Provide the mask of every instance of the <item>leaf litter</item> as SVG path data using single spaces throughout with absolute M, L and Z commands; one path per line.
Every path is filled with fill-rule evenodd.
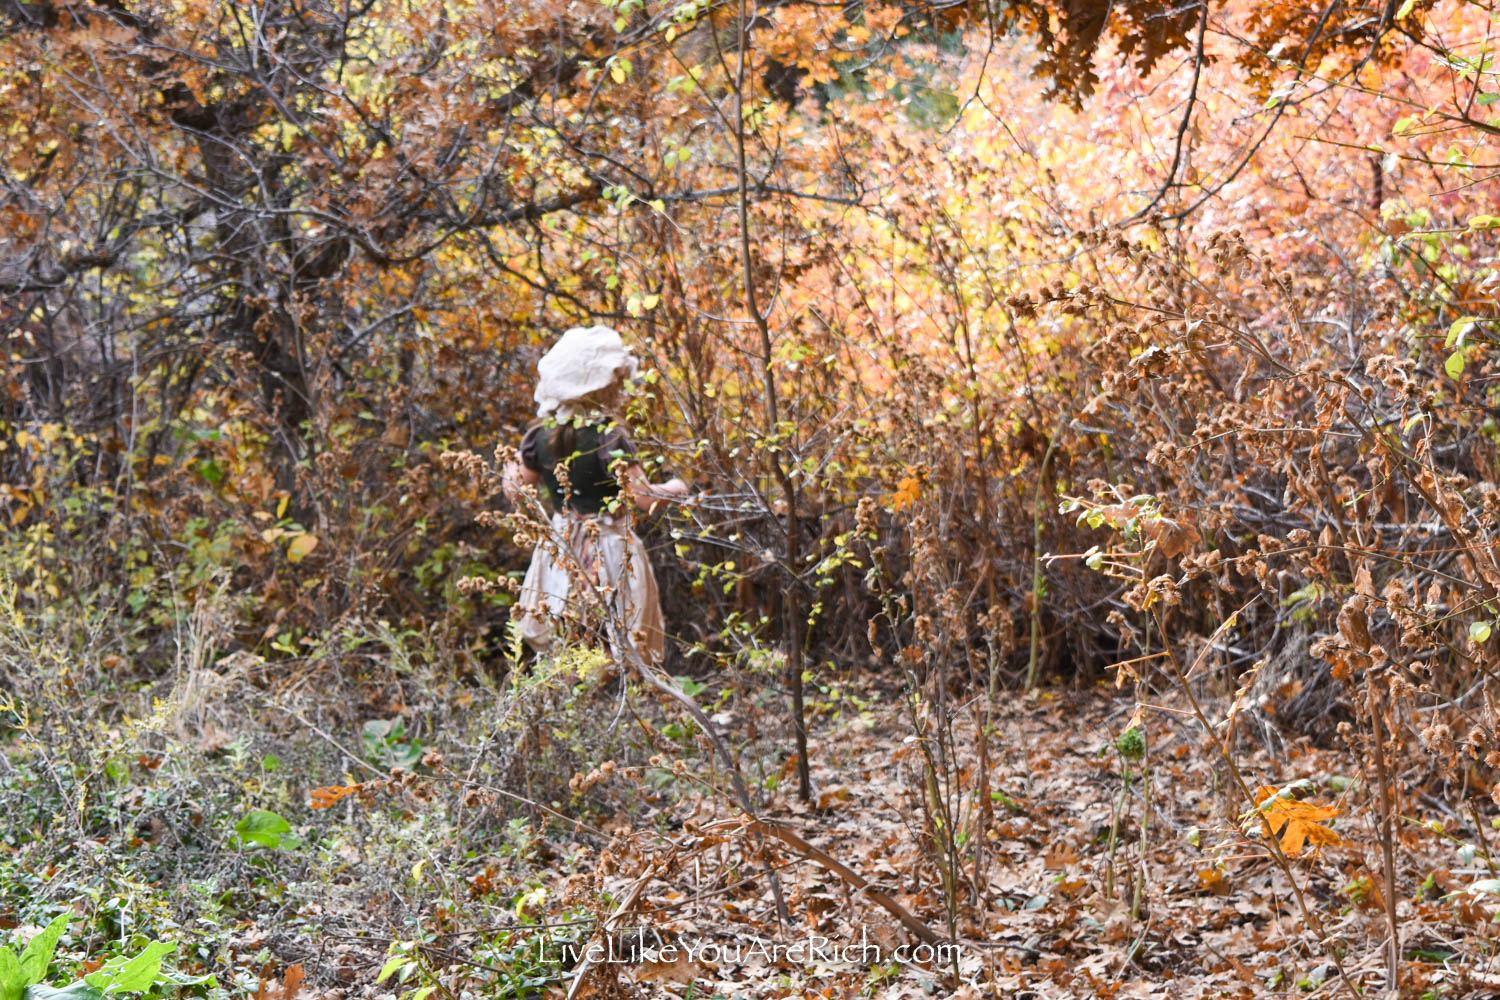
M 1236 749 L 1241 770 L 1262 780 L 1253 812 L 1227 794 L 1224 773 L 1196 732 L 1172 720 L 1151 735 L 1149 808 L 1139 774 L 1127 790 L 1107 748 L 1134 705 L 1092 693 L 1010 700 L 1001 712 L 989 783 L 998 807 L 985 839 L 981 879 L 967 876 L 955 895 L 956 960 L 931 961 L 916 936 L 827 867 L 767 838 L 758 840 L 717 800 L 685 799 L 669 806 L 679 845 L 714 842 L 689 865 L 667 867 L 641 895 L 630 917 L 668 947 L 610 972 L 636 995 L 660 997 L 1009 996 L 1197 998 L 1332 994 L 1340 988 L 1323 951 L 1302 924 L 1292 889 L 1268 852 L 1267 835 L 1292 859 L 1299 890 L 1343 945 L 1351 978 L 1377 988 L 1383 974 L 1380 948 L 1386 929 L 1374 832 L 1354 820 L 1358 785 L 1333 779 L 1346 757 L 1299 742 L 1275 756 L 1247 744 Z M 779 796 L 760 818 L 798 830 L 810 846 L 854 870 L 947 940 L 950 926 L 942 880 L 929 849 L 902 721 L 894 714 L 828 733 L 814 745 L 816 809 Z M 1430 883 L 1451 884 L 1452 846 L 1426 828 L 1410 825 L 1402 832 L 1402 883 L 1398 904 L 1406 950 L 1402 980 L 1451 995 L 1500 986 L 1500 977 L 1446 957 L 1492 946 L 1494 907 L 1456 905 Z M 602 883 L 616 899 L 631 881 L 623 872 Z M 787 918 L 782 920 L 766 868 L 774 867 Z M 648 854 L 643 834 L 626 835 Z

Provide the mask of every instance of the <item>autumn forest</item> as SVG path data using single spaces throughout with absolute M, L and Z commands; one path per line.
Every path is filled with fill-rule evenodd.
M 1500 4 L 1462 0 L 0 0 L 0 1000 L 309 1000 L 1400 997 L 1500 997 L 1500 355 Z

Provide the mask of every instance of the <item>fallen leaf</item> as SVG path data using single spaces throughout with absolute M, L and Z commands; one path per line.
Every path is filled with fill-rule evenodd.
M 1282 851 L 1291 857 L 1298 857 L 1305 846 L 1310 845 L 1314 853 L 1326 846 L 1337 846 L 1343 842 L 1338 834 L 1320 822 L 1338 816 L 1340 810 L 1331 806 L 1317 806 L 1280 794 L 1274 787 L 1264 786 L 1257 790 L 1257 811 L 1271 835 L 1279 837 Z

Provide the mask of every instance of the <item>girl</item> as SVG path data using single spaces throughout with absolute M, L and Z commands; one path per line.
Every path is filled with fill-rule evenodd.
M 557 650 L 557 624 L 602 614 L 608 640 L 617 662 L 625 662 L 630 646 L 651 664 L 661 661 L 665 641 L 656 583 L 642 543 L 631 527 L 625 500 L 651 513 L 662 503 L 684 503 L 690 490 L 679 478 L 652 485 L 635 458 L 633 443 L 615 418 L 638 364 L 614 329 L 597 326 L 568 329 L 538 364 L 539 381 L 534 395 L 539 419 L 530 425 L 520 445 L 519 460 L 506 466 L 503 483 L 506 495 L 519 506 L 528 486 L 543 486 L 551 511 L 549 534 L 537 543 L 513 618 L 523 639 L 540 653 Z

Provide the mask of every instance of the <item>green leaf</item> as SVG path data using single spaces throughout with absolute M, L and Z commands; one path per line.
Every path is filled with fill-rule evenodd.
M 1463 372 L 1465 367 L 1464 351 L 1461 349 L 1452 353 L 1446 360 L 1444 364 L 1444 369 L 1450 378 L 1457 380 Z
M 1482 644 L 1487 641 L 1491 634 L 1491 622 L 1477 621 L 1472 623 L 1469 628 L 1469 639 L 1475 643 Z
M 404 954 L 398 954 L 388 960 L 379 973 L 376 980 L 376 984 L 381 984 L 399 969 L 410 962 L 410 958 Z
M 234 826 L 234 831 L 239 837 L 242 843 L 255 843 L 271 849 L 280 849 L 288 839 L 285 835 L 289 834 L 292 828 L 288 821 L 276 813 L 265 810 L 252 810 Z
M 27 984 L 20 962 L 13 951 L 6 947 L 0 946 L 0 1000 L 21 1000 Z
M 1395 16 L 1395 20 L 1400 20 L 1405 18 L 1413 11 L 1415 4 L 1415 0 L 1404 0 L 1401 6 L 1398 10 Z
M 62 987 L 57 987 L 39 984 L 28 987 L 25 993 L 25 1000 L 103 1000 L 103 995 L 99 990 L 80 979 Z
M 1487 106 L 1494 103 L 1500 99 L 1500 93 L 1481 93 L 1475 99 L 1477 104 L 1483 106 Z
M 161 971 L 162 958 L 176 950 L 176 945 L 154 940 L 138 955 L 119 964 L 112 960 L 102 968 L 84 977 L 86 983 L 102 990 L 106 996 L 120 992 L 143 992 L 155 984 Z
M 1464 341 L 1470 328 L 1475 323 L 1475 318 L 1466 316 L 1454 321 L 1450 326 L 1445 341 L 1445 347 L 1453 347 L 1456 342 L 1460 347 L 1464 345 Z
M 212 974 L 192 975 L 163 968 L 157 977 L 160 981 L 169 982 L 179 987 L 183 987 L 203 985 L 211 988 L 216 985 L 216 979 Z
M 64 913 L 55 918 L 47 927 L 31 939 L 20 957 L 20 963 L 27 986 L 38 983 L 43 979 L 50 964 L 58 941 L 66 931 L 70 914 Z

